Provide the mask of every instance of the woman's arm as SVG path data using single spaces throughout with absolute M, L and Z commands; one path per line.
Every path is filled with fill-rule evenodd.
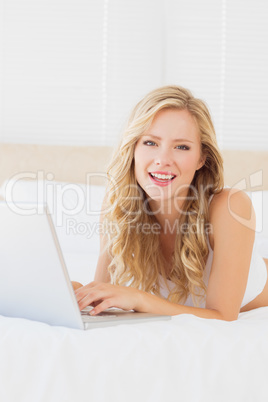
M 251 259 L 255 236 L 255 228 L 256 222 L 255 213 L 250 198 L 243 192 L 236 189 L 226 189 L 214 198 L 211 203 L 210 218 L 213 228 L 214 252 L 211 272 L 208 284 L 206 300 L 206 308 L 218 310 L 228 319 L 237 319 L 246 289 Z
M 106 283 L 110 283 L 111 279 L 110 280 L 110 275 L 107 269 L 111 261 L 111 258 L 106 247 L 108 239 L 107 236 L 102 229 L 104 229 L 104 217 L 105 203 L 105 199 L 104 199 L 100 216 L 100 229 L 101 227 L 100 236 L 100 251 L 96 269 L 95 274 L 94 281 L 97 281 Z
M 219 311 L 208 309 L 191 307 L 185 306 L 170 302 L 159 297 L 134 288 L 114 285 L 95 281 L 77 290 L 76 295 L 80 310 L 84 309 L 87 305 L 92 305 L 97 306 L 89 313 L 92 315 L 99 314 L 104 310 L 111 307 L 115 307 L 127 310 L 134 310 L 138 312 L 145 312 L 166 315 L 192 314 L 204 318 L 211 318 L 224 320 L 225 319 Z

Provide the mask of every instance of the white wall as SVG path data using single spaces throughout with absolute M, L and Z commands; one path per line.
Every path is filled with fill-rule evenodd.
M 0 0 L 0 112 L 0 142 L 75 145 L 113 145 L 117 140 L 126 119 L 132 107 L 144 94 L 155 87 L 167 84 L 178 84 L 191 89 L 194 94 L 207 102 L 213 115 L 220 146 L 226 149 L 268 150 L 268 23 L 268 4 L 265 0 L 73 0 Z

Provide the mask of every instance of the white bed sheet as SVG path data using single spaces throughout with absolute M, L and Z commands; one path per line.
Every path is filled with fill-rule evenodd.
M 101 402 L 144 402 L 173 402 L 178 401 L 205 402 L 263 402 L 268 400 L 268 306 L 245 313 L 241 313 L 238 320 L 233 322 L 203 319 L 190 315 L 180 315 L 167 322 L 150 322 L 81 331 L 58 327 L 52 327 L 45 324 L 21 319 L 0 317 L 0 400 L 6 402 L 12 401 L 27 402 L 84 402 L 88 401 Z

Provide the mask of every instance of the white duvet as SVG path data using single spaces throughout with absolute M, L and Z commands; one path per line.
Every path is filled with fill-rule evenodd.
M 0 317 L 0 401 L 39 402 L 82 402 L 86 401 L 103 402 L 139 401 L 166 402 L 184 401 L 203 402 L 231 402 L 264 402 L 268 400 L 268 306 L 245 313 L 241 313 L 237 321 L 231 322 L 203 319 L 190 315 L 174 316 L 171 321 L 148 322 L 137 324 L 125 324 L 108 328 L 93 329 L 85 331 L 74 330 L 61 327 L 52 327 L 42 323 L 12 318 Z

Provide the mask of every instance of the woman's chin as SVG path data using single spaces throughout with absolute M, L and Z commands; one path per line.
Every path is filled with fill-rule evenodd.
M 147 194 L 147 203 L 150 207 L 150 209 L 156 213 L 158 212 L 165 213 L 165 211 L 168 211 L 173 210 L 174 206 L 174 198 L 172 197 L 165 197 L 150 193 L 151 194 Z

